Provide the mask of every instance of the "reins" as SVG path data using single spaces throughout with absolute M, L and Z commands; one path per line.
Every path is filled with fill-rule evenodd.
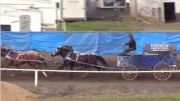
M 6 59 L 10 59 L 16 61 L 29 62 L 34 62 L 45 63 L 43 62 L 47 63 L 51 63 L 60 64 L 63 62 L 54 62 L 49 60 L 49 61 L 36 60 L 23 59 L 19 59 L 9 58 L 4 58 Z
M 105 69 L 111 69 L 108 67 L 97 65 L 87 63 L 78 61 L 77 57 L 76 56 L 76 60 L 75 60 L 68 56 L 72 53 L 68 53 L 68 55 L 63 59 L 67 60 L 78 63 L 85 65 L 93 66 L 98 67 Z M 78 55 L 80 55 L 79 53 Z M 77 55 L 77 54 L 76 53 L 76 55 Z M 88 55 L 89 55 L 89 54 L 88 53 Z M 79 59 L 79 56 L 78 57 Z

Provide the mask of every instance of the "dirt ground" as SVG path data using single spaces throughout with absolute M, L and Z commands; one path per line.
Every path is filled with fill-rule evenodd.
M 78 74 L 80 73 L 74 74 L 73 80 L 69 78 L 69 74 L 57 73 L 48 73 L 49 77 L 45 78 L 40 72 L 39 79 L 39 83 L 38 87 L 34 87 L 34 77 L 33 73 L 25 72 L 18 72 L 15 77 L 10 77 L 6 71 L 6 73 L 2 72 L 2 81 L 4 81 L 12 83 L 24 88 L 38 95 L 43 98 L 43 97 L 64 96 L 78 96 L 99 95 L 131 95 L 135 94 L 164 93 L 173 93 L 180 92 L 180 76 L 177 72 L 177 74 L 173 74 L 171 79 L 167 81 L 159 81 L 155 80 L 152 74 L 139 74 L 138 78 L 137 79 L 133 81 L 129 81 L 123 80 L 120 74 L 90 74 L 86 77 L 85 78 L 81 78 L 82 74 Z M 115 67 L 116 63 L 116 58 L 114 57 L 110 57 L 106 58 L 106 60 L 111 67 Z M 59 57 L 53 58 L 49 58 L 50 54 L 43 54 L 46 58 L 52 60 L 56 61 L 60 58 Z M 58 65 L 50 64 L 49 63 L 48 68 L 49 69 L 54 69 L 58 67 Z
M 2 77 L 2 80 L 8 82 L 18 85 L 40 96 L 41 97 L 64 96 L 78 96 L 99 95 L 130 95 L 134 94 L 165 93 L 173 93 L 180 92 L 180 76 L 176 75 L 170 80 L 166 81 L 160 81 L 154 80 L 154 78 L 150 75 L 144 74 L 139 76 L 137 80 L 131 81 L 122 80 L 121 76 L 117 75 L 98 74 L 94 75 L 92 74 L 85 78 L 81 78 L 77 76 L 80 76 L 76 74 L 76 77 L 72 79 L 69 79 L 68 75 L 59 74 L 48 76 L 50 77 L 46 78 L 42 76 L 39 79 L 39 83 L 38 87 L 34 87 L 34 82 L 33 80 L 34 78 L 32 74 L 23 73 L 25 74 L 19 74 L 14 77 Z
M 37 96 L 34 94 L 33 94 L 30 92 L 16 85 L 10 83 L 4 82 L 0 82 L 1 89 L 2 90 L 0 91 L 4 93 L 1 93 L 1 98 L 0 97 L 1 101 L 36 101 L 38 100 L 38 96 Z

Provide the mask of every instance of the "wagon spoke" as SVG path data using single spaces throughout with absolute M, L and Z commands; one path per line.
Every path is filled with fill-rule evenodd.
M 161 76 L 161 75 L 162 74 L 158 73 L 156 74 L 159 79 Z
M 127 80 L 132 80 L 136 79 L 136 78 L 138 74 L 136 73 L 122 73 L 122 77 Z M 136 71 L 138 69 L 133 65 L 129 64 L 125 66 L 124 66 L 122 70 L 123 71 Z
M 155 71 L 166 71 L 171 70 L 171 66 L 170 68 L 169 64 L 163 62 L 159 62 L 161 63 L 156 64 L 153 69 Z M 164 72 L 161 72 L 157 73 L 153 73 L 154 77 L 158 80 L 167 80 L 171 77 L 171 73 Z

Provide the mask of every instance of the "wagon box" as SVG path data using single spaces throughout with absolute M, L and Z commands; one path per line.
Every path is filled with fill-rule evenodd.
M 174 44 L 145 44 L 144 48 L 144 52 L 143 55 L 134 55 L 118 56 L 117 61 L 117 68 L 118 70 L 129 71 L 145 70 L 149 70 L 162 71 L 175 70 L 176 68 L 176 45 Z M 166 80 L 170 78 L 171 74 L 172 73 L 168 73 L 164 72 L 165 73 L 154 73 L 154 77 L 159 80 Z M 133 73 L 129 74 L 128 73 L 124 73 L 122 74 L 123 78 L 124 78 L 128 80 L 132 80 L 136 78 L 137 77 L 137 73 Z

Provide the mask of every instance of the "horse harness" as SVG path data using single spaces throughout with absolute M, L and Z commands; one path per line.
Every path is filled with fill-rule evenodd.
M 78 60 L 80 55 L 91 55 L 93 54 L 89 52 L 81 54 L 82 53 L 74 53 L 76 55 L 76 59 L 72 59 L 71 56 L 73 53 L 72 52 L 69 52 L 64 59 L 67 60 L 78 63 L 85 65 L 94 66 L 99 67 L 104 69 L 105 68 L 109 68 L 107 67 L 101 66 L 87 63 L 79 61 Z
M 9 56 L 11 53 L 11 51 L 9 51 L 5 56 L 5 58 L 10 59 L 12 58 Z
M 90 52 L 82 53 L 75 51 L 74 53 L 70 52 L 66 55 L 65 59 L 70 60 L 72 60 L 78 62 L 80 56 L 83 55 L 91 55 L 95 53 Z M 75 59 L 74 59 L 71 57 L 73 53 L 74 55 L 75 53 Z
M 65 58 L 65 59 L 69 60 L 73 60 L 78 61 L 80 54 L 77 54 L 76 52 L 75 57 L 75 59 L 74 59 L 70 56 L 74 53 L 69 52 Z
M 13 52 L 16 53 L 17 53 L 18 56 L 16 57 L 15 60 L 18 60 L 20 56 L 25 55 L 27 53 L 29 53 L 26 55 L 30 55 L 30 52 L 25 52 L 20 53 L 16 52 L 12 51 L 9 51 L 7 55 L 6 54 L 5 58 L 9 59 L 15 59 L 13 58 L 9 55 L 13 53 Z

